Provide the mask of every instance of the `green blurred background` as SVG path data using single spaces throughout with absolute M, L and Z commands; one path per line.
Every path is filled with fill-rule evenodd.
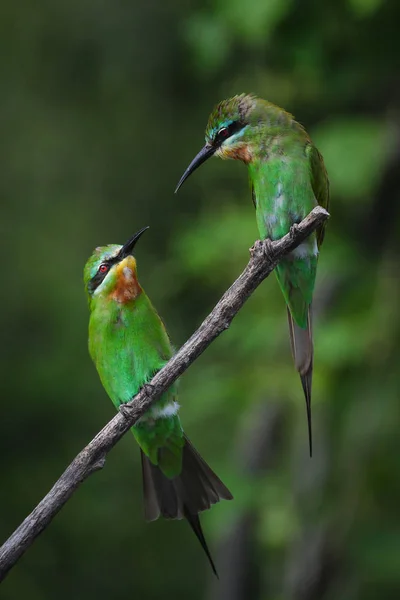
M 66 0 L 3 0 L 0 7 L 1 121 L 1 214 L 2 292 L 1 297 L 2 367 L 0 539 L 5 540 L 39 501 L 78 452 L 114 414 L 87 353 L 88 312 L 82 284 L 82 267 L 95 245 L 123 241 L 143 225 L 152 226 L 136 250 L 141 281 L 165 321 L 177 348 L 185 341 L 244 267 L 257 230 L 244 166 L 233 162 L 209 161 L 175 197 L 173 189 L 188 162 L 201 147 L 208 113 L 218 100 L 247 90 L 285 107 L 304 123 L 324 156 L 331 181 L 331 217 L 320 261 L 315 303 L 314 458 L 309 460 L 304 399 L 290 353 L 284 304 L 274 276 L 264 282 L 227 330 L 181 379 L 182 418 L 189 437 L 234 493 L 235 502 L 219 504 L 203 517 L 204 529 L 222 577 L 216 583 L 195 537 L 184 522 L 143 523 L 139 451 L 128 434 L 109 455 L 105 469 L 88 479 L 14 568 L 0 588 L 1 600 L 165 598 L 203 600 L 362 600 L 400 598 L 400 404 L 399 400 L 400 48 L 398 0 L 210 0 L 201 4 L 187 1 Z

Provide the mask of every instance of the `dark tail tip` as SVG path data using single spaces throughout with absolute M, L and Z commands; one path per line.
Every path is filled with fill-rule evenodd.
M 184 506 L 184 511 L 185 517 L 190 525 L 192 529 L 199 541 L 208 559 L 215 576 L 219 579 L 218 573 L 216 569 L 215 564 L 213 560 L 205 539 L 202 529 L 199 517 L 197 514 L 195 515 L 190 514 Z
M 312 441 L 311 395 L 313 366 L 313 353 L 312 330 L 312 310 L 311 305 L 308 306 L 307 324 L 306 328 L 300 327 L 294 320 L 289 308 L 287 308 L 291 348 L 296 368 L 300 375 L 306 402 L 307 417 L 308 425 L 309 447 L 310 457 L 312 457 L 313 446 Z
M 148 520 L 157 519 L 160 515 L 166 518 L 175 519 L 186 518 L 194 532 L 207 556 L 213 571 L 217 578 L 219 578 L 202 530 L 198 513 L 208 509 L 214 504 L 223 499 L 232 499 L 232 495 L 228 489 L 202 458 L 189 441 L 185 436 L 182 460 L 182 469 L 180 475 L 169 479 L 162 471 L 160 467 L 151 463 L 148 457 L 141 451 L 144 490 L 145 514 Z
M 312 371 L 305 374 L 306 375 L 301 375 L 301 380 L 305 397 L 306 402 L 306 406 L 308 427 L 309 447 L 310 457 L 312 457 L 313 448 L 312 433 L 312 424 L 311 401 L 311 383 Z

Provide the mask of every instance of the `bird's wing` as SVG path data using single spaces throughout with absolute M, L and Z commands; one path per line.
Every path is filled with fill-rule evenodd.
M 306 151 L 309 159 L 311 174 L 311 182 L 314 194 L 318 204 L 327 210 L 329 210 L 329 181 L 323 158 L 321 154 L 313 144 L 309 144 Z M 325 228 L 325 221 L 317 230 L 317 240 L 318 246 L 321 246 L 324 238 Z

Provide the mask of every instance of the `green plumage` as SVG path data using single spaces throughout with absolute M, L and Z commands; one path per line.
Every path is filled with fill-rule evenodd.
M 255 202 L 257 223 L 261 238 L 279 239 L 289 232 L 291 226 L 301 221 L 318 203 L 312 183 L 312 164 L 310 158 L 316 151 L 302 127 L 293 121 L 291 126 L 281 132 L 276 140 L 269 146 L 264 147 L 262 152 L 256 153 L 249 167 L 249 176 Z M 308 307 L 311 303 L 315 283 L 318 249 L 316 243 L 317 234 L 313 233 L 304 243 L 287 258 L 282 260 L 276 268 L 276 274 L 286 302 L 294 319 L 299 327 L 306 328 Z
M 287 112 L 271 103 L 251 95 L 242 94 L 219 103 L 210 115 L 206 129 L 206 145 L 191 163 L 178 184 L 177 190 L 189 175 L 209 157 L 213 155 L 240 160 L 248 165 L 250 184 L 260 238 L 279 239 L 290 231 L 291 226 L 301 221 L 318 204 L 328 209 L 329 199 L 329 183 L 322 156 L 315 147 L 304 128 Z M 300 374 L 306 399 L 309 424 L 310 454 L 312 451 L 311 424 L 311 387 L 313 363 L 313 351 L 311 317 L 312 298 L 315 284 L 319 245 L 323 242 L 324 230 L 324 225 L 279 263 L 275 270 L 278 281 L 288 308 L 289 327 L 292 351 L 296 367 Z
M 89 326 L 89 351 L 98 371 L 102 384 L 116 407 L 125 402 L 129 401 L 156 372 L 161 369 L 172 355 L 172 348 L 164 326 L 146 294 L 142 291 L 136 298 L 125 304 L 109 300 L 106 288 L 92 304 Z M 131 429 L 142 450 L 150 459 L 153 464 L 160 466 L 161 470 L 169 477 L 177 476 L 181 470 L 183 441 L 183 432 L 178 415 L 167 418 L 150 419 L 150 415 L 155 414 L 157 410 L 176 400 L 176 385 L 174 385 L 151 408 L 148 415 Z M 160 449 L 166 450 L 159 454 Z
M 172 355 L 173 350 L 163 323 L 137 280 L 136 262 L 131 253 L 143 229 L 123 246 L 112 245 L 97 248 L 86 264 L 84 272 L 85 287 L 88 295 L 90 312 L 89 333 L 89 351 L 106 391 L 117 408 L 134 397 L 143 385 L 149 382 L 157 371 L 161 369 Z M 132 431 L 141 449 L 146 518 L 152 520 L 161 515 L 167 518 L 187 518 L 215 569 L 201 529 L 198 513 L 223 498 L 232 499 L 229 491 L 193 448 L 183 431 L 178 414 L 177 388 L 174 384 L 149 409 L 133 427 Z

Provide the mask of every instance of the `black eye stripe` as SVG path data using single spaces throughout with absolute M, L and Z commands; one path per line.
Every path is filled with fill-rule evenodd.
M 117 256 L 104 261 L 102 261 L 101 265 L 105 264 L 109 267 L 107 271 L 103 272 L 97 271 L 88 284 L 88 289 L 90 293 L 93 293 L 102 282 L 106 276 L 109 272 L 111 267 L 118 261 L 118 254 Z
M 217 147 L 221 145 L 223 141 L 227 139 L 235 133 L 240 130 L 246 125 L 240 121 L 235 121 L 226 126 L 222 127 L 216 134 L 212 144 Z

